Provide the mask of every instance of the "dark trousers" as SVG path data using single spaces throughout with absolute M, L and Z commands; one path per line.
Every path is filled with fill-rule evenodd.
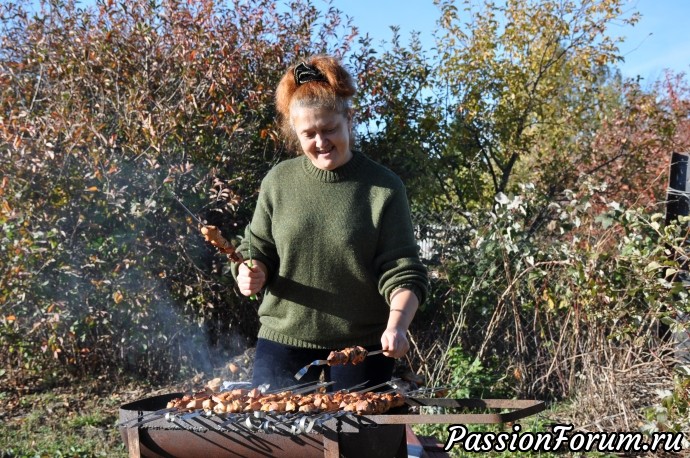
M 348 388 L 367 381 L 366 387 L 377 385 L 390 380 L 392 376 L 395 360 L 380 354 L 365 358 L 362 363 L 355 365 L 349 364 L 342 366 L 312 366 L 306 374 L 299 380 L 295 379 L 294 375 L 303 367 L 315 360 L 321 359 L 325 361 L 331 350 L 319 350 L 299 348 L 281 344 L 263 339 L 259 339 L 256 348 L 253 373 L 253 386 L 268 383 L 271 390 L 275 389 L 318 380 L 323 370 L 326 381 L 336 381 L 328 390 L 335 391 Z M 381 345 L 365 347 L 368 351 L 381 350 Z

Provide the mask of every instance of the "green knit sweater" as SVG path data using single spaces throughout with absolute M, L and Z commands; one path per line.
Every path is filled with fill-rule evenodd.
M 284 344 L 307 348 L 342 348 L 353 345 L 369 345 L 379 343 L 389 315 L 389 295 L 397 287 L 406 287 L 415 292 L 421 304 L 426 296 L 428 279 L 426 269 L 420 261 L 412 227 L 405 187 L 394 173 L 360 153 L 355 152 L 351 160 L 337 170 L 327 171 L 315 168 L 305 155 L 279 163 L 264 178 L 253 218 L 238 249 L 245 259 L 249 258 L 249 229 L 251 233 L 253 258 L 261 261 L 268 267 L 268 278 L 259 311 L 261 325 L 259 337 Z M 236 278 L 237 270 L 236 264 L 231 271 Z

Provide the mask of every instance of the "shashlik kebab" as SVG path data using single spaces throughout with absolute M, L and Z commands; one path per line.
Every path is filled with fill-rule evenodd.
M 327 365 L 331 366 L 351 364 L 358 364 L 364 361 L 366 357 L 382 353 L 384 350 L 378 350 L 369 352 L 364 348 L 360 346 L 354 346 L 339 350 L 331 351 L 326 360 L 315 360 L 300 369 L 295 375 L 295 379 L 300 380 L 307 372 L 311 366 L 320 365 Z
M 243 262 L 243 259 L 239 253 L 237 253 L 235 248 L 222 234 L 219 228 L 212 225 L 208 225 L 201 221 L 201 219 L 185 206 L 180 199 L 171 192 L 172 196 L 187 213 L 196 221 L 205 240 L 218 249 L 222 253 L 226 254 L 231 261 L 238 263 Z
M 331 351 L 326 361 L 329 366 L 351 364 L 356 365 L 364 361 L 367 356 L 377 354 L 382 352 L 382 350 L 378 350 L 373 352 L 369 352 L 364 348 L 360 346 L 356 346 L 352 347 L 349 347 L 342 350 Z
M 234 262 L 239 263 L 243 261 L 243 258 L 236 251 L 234 246 L 226 239 L 222 235 L 221 231 L 216 226 L 210 225 L 201 225 L 200 231 L 206 241 L 215 247 L 221 252 L 225 254 Z
M 218 414 L 233 413 L 246 413 L 258 411 L 270 412 L 315 414 L 325 412 L 332 412 L 340 410 L 365 415 L 382 414 L 394 407 L 405 405 L 405 396 L 397 392 L 380 393 L 376 392 L 352 392 L 340 391 L 333 393 L 320 393 L 298 394 L 288 391 L 271 394 L 263 394 L 255 388 L 250 390 L 246 389 L 238 389 L 219 393 L 209 394 L 205 392 L 185 396 L 171 400 L 166 407 L 170 409 L 175 409 L 179 412 L 201 410 Z

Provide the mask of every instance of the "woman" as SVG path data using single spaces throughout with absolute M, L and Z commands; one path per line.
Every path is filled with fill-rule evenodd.
M 406 333 L 419 305 L 424 301 L 427 289 L 427 271 L 419 259 L 404 184 L 392 172 L 352 149 L 352 113 L 350 102 L 355 90 L 352 78 L 335 58 L 324 56 L 315 56 L 287 70 L 276 89 L 276 105 L 285 139 L 302 155 L 280 163 L 270 170 L 262 182 L 256 209 L 238 250 L 247 261 L 234 267 L 233 272 L 241 293 L 250 296 L 266 288 L 258 311 L 261 324 L 254 365 L 253 384 L 270 383 L 273 388 L 295 384 L 294 373 L 315 359 L 326 359 L 330 351 L 360 345 L 370 351 L 382 349 L 384 353 L 368 357 L 358 365 L 312 367 L 300 381 L 316 380 L 324 368 L 327 380 L 335 380 L 334 390 L 368 381 L 369 387 L 391 379 L 395 359 L 404 356 L 410 347 Z

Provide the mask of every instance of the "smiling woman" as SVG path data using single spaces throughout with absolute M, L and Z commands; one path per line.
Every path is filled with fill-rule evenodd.
M 332 350 L 359 345 L 372 354 L 359 365 L 312 367 L 302 378 L 307 381 L 318 379 L 323 369 L 326 380 L 336 380 L 335 390 L 367 382 L 370 387 L 391 379 L 395 358 L 404 356 L 410 347 L 406 333 L 420 303 L 426 298 L 427 272 L 418 255 L 405 188 L 400 179 L 389 170 L 352 148 L 352 111 L 350 102 L 355 90 L 352 78 L 336 59 L 326 56 L 315 56 L 288 69 L 276 89 L 276 105 L 285 139 L 299 155 L 275 166 L 263 180 L 255 213 L 238 250 L 245 255 L 250 237 L 254 248 L 254 267 L 239 263 L 233 270 L 241 294 L 249 295 L 264 291 L 259 311 L 261 325 L 254 364 L 253 384 L 291 385 L 298 370 L 315 360 L 324 360 Z
M 333 170 L 347 163 L 353 157 L 350 148 L 350 140 L 352 123 L 351 116 L 321 108 L 298 106 L 291 109 L 291 119 L 293 128 L 296 133 L 302 150 L 315 167 L 325 170 Z

